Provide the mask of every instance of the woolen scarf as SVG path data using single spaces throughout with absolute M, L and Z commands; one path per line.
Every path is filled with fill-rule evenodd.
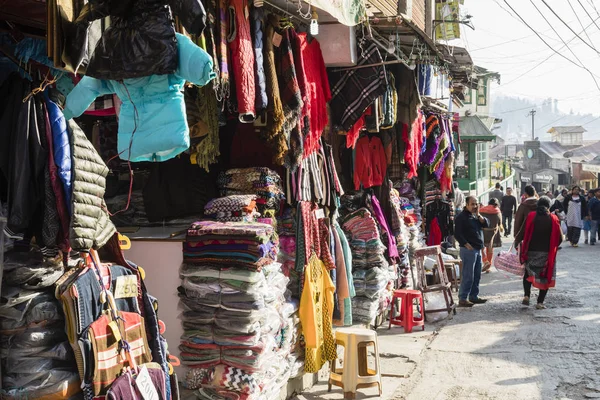
M 552 220 L 552 226 L 550 240 L 550 246 L 547 260 L 546 267 L 542 273 L 544 278 L 547 280 L 547 283 L 542 283 L 536 280 L 536 276 L 530 276 L 526 279 L 533 284 L 533 286 L 541 290 L 546 290 L 555 286 L 554 273 L 557 252 L 561 239 L 562 234 L 559 220 L 557 216 L 553 214 L 549 214 Z M 533 235 L 534 227 L 534 221 L 537 214 L 536 212 L 530 212 L 526 220 L 524 238 L 521 245 L 520 261 L 523 265 L 528 259 L 528 248 Z
M 276 67 L 275 50 L 273 43 L 273 39 L 275 32 L 275 27 L 279 25 L 279 17 L 272 14 L 268 16 L 268 22 L 266 23 L 264 44 L 265 48 L 265 58 L 264 62 L 266 81 L 267 96 L 270 100 L 267 109 L 267 128 L 263 130 L 263 137 L 269 146 L 273 148 L 274 157 L 273 162 L 277 165 L 283 165 L 284 158 L 288 150 L 287 139 L 281 133 L 285 118 L 282 104 Z

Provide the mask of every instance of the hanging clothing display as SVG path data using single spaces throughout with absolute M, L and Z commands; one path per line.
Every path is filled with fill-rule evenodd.
M 236 86 L 237 103 L 240 122 L 252 123 L 256 117 L 255 103 L 256 99 L 256 88 L 254 68 L 255 66 L 255 54 L 251 37 L 250 26 L 250 21 L 248 11 L 248 0 L 230 0 L 229 5 L 229 28 L 228 41 L 231 54 L 237 54 L 232 59 L 233 72 L 236 77 L 234 81 Z
M 121 82 L 114 80 L 100 80 L 88 76 L 84 77 L 68 96 L 64 113 L 67 120 L 82 114 L 98 95 L 116 93 L 122 101 L 119 123 L 118 150 L 119 156 L 128 161 L 164 161 L 174 157 L 190 147 L 189 128 L 186 122 L 184 97 L 181 91 L 186 80 L 201 86 L 207 84 L 214 76 L 212 60 L 205 51 L 194 44 L 185 36 L 177 34 L 178 63 L 175 73 L 168 75 L 155 75 L 139 78 L 127 79 Z
M 335 359 L 336 355 L 335 341 L 332 332 L 331 324 L 333 313 L 333 294 L 335 287 L 322 262 L 313 254 L 308 261 L 305 272 L 307 278 L 302 293 L 300 308 L 300 318 L 302 323 L 306 349 L 305 372 L 317 373 L 326 362 Z
M 332 81 L 336 82 L 331 91 L 332 94 L 330 104 L 334 124 L 338 126 L 346 132 L 360 119 L 366 109 L 378 97 L 384 94 L 386 89 L 386 81 L 384 68 L 381 64 L 382 60 L 379 50 L 376 44 L 364 38 L 361 48 L 361 57 L 357 66 L 374 64 L 375 66 L 349 70 L 337 79 Z
M 172 21 L 171 11 L 176 15 L 189 33 L 200 36 L 206 24 L 206 15 L 203 4 L 198 0 L 176 0 L 172 1 L 156 0 L 141 2 L 130 0 L 117 3 L 105 0 L 100 0 L 85 4 L 81 10 L 73 28 L 73 39 L 65 41 L 71 44 L 75 71 L 89 56 L 89 61 L 86 66 L 86 75 L 103 80 L 122 80 L 154 75 L 164 75 L 173 74 L 179 65 L 178 58 L 179 51 L 175 38 L 175 31 Z M 89 54 L 85 54 L 91 49 L 86 46 L 89 25 L 94 21 L 106 17 L 111 17 L 111 26 L 102 33 L 102 38 Z

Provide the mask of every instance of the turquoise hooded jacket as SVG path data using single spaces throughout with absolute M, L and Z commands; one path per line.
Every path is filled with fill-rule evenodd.
M 123 81 L 101 80 L 86 76 L 79 82 L 67 97 L 64 114 L 66 120 L 80 116 L 98 96 L 116 93 L 122 102 L 119 118 L 118 143 L 118 151 L 121 159 L 137 162 L 142 161 L 165 161 L 174 157 L 189 148 L 190 142 L 183 91 L 186 80 L 200 86 L 205 85 L 215 77 L 212 58 L 203 50 L 184 35 L 176 34 L 178 53 L 178 67 L 174 74 L 164 75 L 154 75 L 138 78 L 127 79 Z

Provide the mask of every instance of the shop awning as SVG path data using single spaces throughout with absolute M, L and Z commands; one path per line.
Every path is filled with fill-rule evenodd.
M 476 116 L 464 116 L 459 118 L 459 131 L 461 140 L 466 141 L 491 141 L 495 139 L 496 135 L 493 134 L 488 126 L 482 121 L 480 117 Z

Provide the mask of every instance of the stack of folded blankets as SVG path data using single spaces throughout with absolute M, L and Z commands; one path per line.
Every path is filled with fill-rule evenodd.
M 379 308 L 380 298 L 383 294 L 390 276 L 389 271 L 389 265 L 384 256 L 386 248 L 380 238 L 380 231 L 377 222 L 366 208 L 361 208 L 345 216 L 341 221 L 341 226 L 349 241 L 352 254 L 354 284 L 356 295 L 352 300 L 352 313 L 354 322 L 369 323 L 376 317 Z
M 63 310 L 54 294 L 54 284 L 65 273 L 60 259 L 44 259 L 41 252 L 30 252 L 10 252 L 6 254 L 0 310 L 0 354 L 2 374 L 2 387 L 0 397 L 9 399 L 14 398 L 31 399 L 48 398 L 68 398 L 81 392 L 79 377 L 73 352 L 67 338 Z
M 182 363 L 189 368 L 185 383 L 188 388 L 194 390 L 198 399 L 213 399 L 216 394 L 227 397 L 248 399 L 273 398 L 287 382 L 294 366 L 288 359 L 292 347 L 288 332 L 289 320 L 295 308 L 287 305 L 286 290 L 289 280 L 281 271 L 281 264 L 276 261 L 278 253 L 278 241 L 273 226 L 257 222 L 251 223 L 201 221 L 195 223 L 189 228 L 184 248 L 184 262 L 179 273 L 183 281 L 179 289 L 184 330 L 180 347 Z
M 245 194 L 253 194 L 257 196 L 256 203 L 258 211 L 263 218 L 274 218 L 279 210 L 285 198 L 282 185 L 281 178 L 276 172 L 264 167 L 255 167 L 253 168 L 231 169 L 221 173 L 218 180 L 218 184 L 222 196 Z
M 204 211 L 205 216 L 223 222 L 251 222 L 261 215 L 256 210 L 256 195 L 232 195 L 210 200 L 206 205 Z

